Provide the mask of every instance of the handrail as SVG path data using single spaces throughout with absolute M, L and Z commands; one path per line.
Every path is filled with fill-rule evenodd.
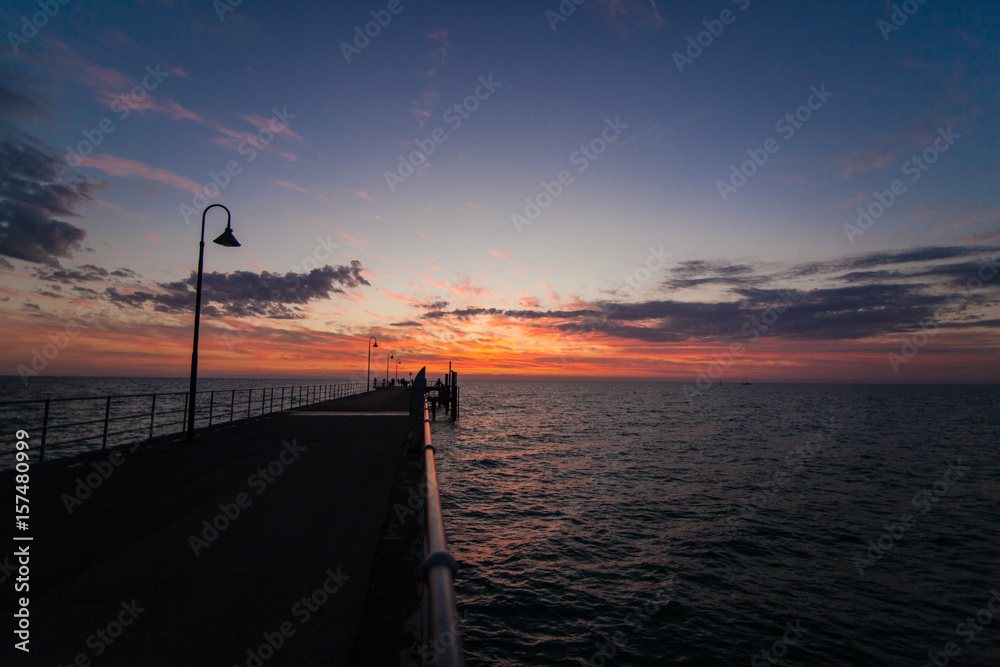
M 444 667 L 464 667 L 465 663 L 458 625 L 454 581 L 457 570 L 457 564 L 453 556 L 448 552 L 438 488 L 427 399 L 423 395 L 423 446 L 425 469 L 426 503 L 424 534 L 425 556 L 422 568 L 426 587 L 424 635 L 424 646 L 429 650 L 424 652 L 425 664 L 438 664 Z
M 82 444 L 90 449 L 106 449 L 110 438 L 139 433 L 143 436 L 113 444 L 124 444 L 151 439 L 156 435 L 169 435 L 184 432 L 185 420 L 169 420 L 171 415 L 187 413 L 188 391 L 159 393 L 110 395 L 0 401 L 0 417 L 7 417 L 2 411 L 16 409 L 18 428 L 41 433 L 38 462 L 44 462 L 46 450 Z M 197 419 L 212 426 L 251 418 L 251 412 L 260 416 L 303 406 L 365 392 L 366 384 L 354 382 L 322 385 L 297 385 L 280 387 L 280 400 L 276 402 L 275 387 L 205 390 L 196 392 Z M 73 402 L 91 401 L 95 404 L 92 409 L 103 412 L 103 418 L 69 422 L 54 422 L 55 404 L 69 404 Z M 32 404 L 45 407 L 41 423 L 25 424 L 24 417 Z M 69 435 L 75 436 L 61 441 L 52 441 L 50 436 L 56 431 L 74 430 Z M 109 424 L 133 420 L 137 426 L 110 431 Z M 138 413 L 134 400 L 149 399 L 149 408 Z M 215 393 L 231 395 L 229 403 L 215 400 Z M 0 459 L 16 452 L 12 449 L 0 451 Z M 70 414 L 91 408 L 66 408 Z M 125 414 L 113 413 L 112 408 L 130 410 Z M 246 400 L 237 402 L 237 394 L 246 393 Z M 132 399 L 131 405 L 120 405 L 124 399 Z M 209 397 L 201 406 L 197 397 Z M 255 394 L 260 391 L 260 400 L 255 404 Z

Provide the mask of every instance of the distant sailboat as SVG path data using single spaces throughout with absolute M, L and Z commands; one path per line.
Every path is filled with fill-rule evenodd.
M 750 385 L 750 383 L 748 382 L 746 374 L 745 375 L 745 379 L 744 383 L 741 384 L 745 385 Z

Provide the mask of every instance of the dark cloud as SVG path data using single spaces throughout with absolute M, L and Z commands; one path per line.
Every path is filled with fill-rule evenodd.
M 713 262 L 702 260 L 696 260 L 681 263 L 670 271 L 671 276 L 663 282 L 664 286 L 673 289 L 682 289 L 698 287 L 704 285 L 715 284 L 729 286 L 760 286 L 766 284 L 771 278 L 767 276 L 756 275 L 753 267 L 745 264 L 731 264 L 720 262 Z
M 922 323 L 933 322 L 937 327 L 957 329 L 996 326 L 997 320 L 973 313 L 977 308 L 1000 305 L 996 292 L 1000 276 L 992 272 L 1000 247 L 926 247 L 893 253 L 872 253 L 829 262 L 804 264 L 766 274 L 750 265 L 704 262 L 686 262 L 672 270 L 672 276 L 663 283 L 667 287 L 715 282 L 726 285 L 731 300 L 695 301 L 658 300 L 630 303 L 597 302 L 598 310 L 549 311 L 482 308 L 430 311 L 423 318 L 441 321 L 496 316 L 527 320 L 551 320 L 551 326 L 566 333 L 587 334 L 647 342 L 724 341 L 759 336 L 795 340 L 829 340 L 856 339 L 914 331 Z M 803 278 L 821 276 L 833 286 L 825 288 L 801 288 Z M 981 271 L 992 277 L 979 286 L 975 280 Z M 762 285 L 788 285 L 788 289 L 764 289 Z M 963 298 L 953 303 L 949 298 L 957 293 Z
M 12 81 L 7 80 L 6 75 L 0 75 L 0 116 L 22 120 L 33 120 L 47 115 L 45 109 L 35 101 L 16 92 L 11 89 Z M 25 81 L 17 81 L 18 87 L 23 87 Z
M 930 262 L 977 257 L 1000 250 L 998 247 L 982 246 L 939 246 L 935 247 L 924 247 L 894 252 L 875 252 L 822 262 L 813 262 L 797 265 L 779 277 L 786 278 L 804 277 L 837 273 L 845 271 L 857 271 L 874 270 L 884 266 Z M 908 275 L 914 275 L 912 269 Z M 900 271 L 901 276 L 907 272 Z
M 445 309 L 449 306 L 449 302 L 445 300 L 439 300 L 437 301 L 431 302 L 424 304 L 414 304 L 413 307 L 418 308 L 426 309 L 430 311 L 441 311 Z
M 407 321 L 391 323 L 390 322 L 390 326 L 397 327 L 419 327 L 424 326 L 420 323 L 412 320 Z
M 52 270 L 40 269 L 36 270 L 35 275 L 42 280 L 66 284 L 74 284 L 82 282 L 106 281 L 112 278 L 134 279 L 138 275 L 133 271 L 123 268 L 111 271 L 90 264 L 86 264 L 73 269 L 56 269 Z
M 282 275 L 265 271 L 259 274 L 246 271 L 237 271 L 229 274 L 214 272 L 203 275 L 202 296 L 202 312 L 208 315 L 224 315 L 238 317 L 262 317 L 274 319 L 302 319 L 305 315 L 301 306 L 311 301 L 345 293 L 345 289 L 371 284 L 362 276 L 363 266 L 355 259 L 349 266 L 324 266 L 302 274 L 290 272 Z M 112 287 L 105 290 L 104 297 L 117 306 L 138 308 L 149 305 L 157 312 L 172 313 L 192 312 L 195 296 L 196 276 L 193 272 L 187 280 L 161 283 L 156 291 L 140 290 L 125 294 Z
M 600 310 L 548 311 L 518 310 L 506 310 L 494 308 L 467 308 L 450 311 L 430 311 L 423 316 L 428 319 L 433 319 L 449 317 L 460 319 L 468 319 L 481 316 L 499 316 L 517 319 L 562 319 L 576 317 L 601 315 Z
M 84 229 L 56 218 L 75 216 L 77 207 L 92 200 L 94 193 L 107 186 L 103 183 L 94 183 L 72 173 L 54 157 L 49 147 L 30 135 L 2 126 L 0 130 L 0 231 L 7 235 L 0 243 L 0 255 L 30 262 L 59 267 L 59 258 L 69 258 L 73 251 L 81 249 L 81 243 L 86 235 Z

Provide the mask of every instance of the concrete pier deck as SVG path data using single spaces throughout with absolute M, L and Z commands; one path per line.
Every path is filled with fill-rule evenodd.
M 201 432 L 194 444 L 180 441 L 120 450 L 121 458 L 78 458 L 31 466 L 31 653 L 13 652 L 9 632 L 4 632 L 3 664 L 85 665 L 346 665 L 364 616 L 382 618 L 393 605 L 390 591 L 377 590 L 382 601 L 364 613 L 370 587 L 407 585 L 409 597 L 402 606 L 413 604 L 412 578 L 370 577 L 389 522 L 393 493 L 405 495 L 397 480 L 409 430 L 409 389 L 395 387 Z M 10 576 L 1 586 L 6 608 L 15 596 Z M 367 660 L 371 647 L 356 647 L 354 662 Z M 361 635 L 370 643 L 375 633 L 370 619 Z M 395 624 L 415 611 L 397 607 Z

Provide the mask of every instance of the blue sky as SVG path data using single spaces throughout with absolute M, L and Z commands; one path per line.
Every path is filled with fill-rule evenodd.
M 77 188 L 57 206 L 27 209 L 31 188 L 53 191 L 53 179 L 31 178 L 8 164 L 6 232 L 0 251 L 5 314 L 17 332 L 3 361 L 12 375 L 75 308 L 93 308 L 96 324 L 53 359 L 45 372 L 88 373 L 107 366 L 122 337 L 149 350 L 137 372 L 182 373 L 198 222 L 205 202 L 229 206 L 242 249 L 207 249 L 206 270 L 222 273 L 208 299 L 206 371 L 226 374 L 255 363 L 265 373 L 286 363 L 309 367 L 310 349 L 336 347 L 336 371 L 356 371 L 356 339 L 380 334 L 415 360 L 450 354 L 482 374 L 642 375 L 682 381 L 693 377 L 750 313 L 774 295 L 759 290 L 792 289 L 821 306 L 797 329 L 776 327 L 747 359 L 775 379 L 797 379 L 820 347 L 832 355 L 826 378 L 899 381 L 885 358 L 926 321 L 940 296 L 998 248 L 998 9 L 995 3 L 910 3 L 862 2 L 849 5 L 718 0 L 673 7 L 635 0 L 568 2 L 252 2 L 139 2 L 129 7 L 81 1 L 65 4 L 43 22 L 39 2 L 5 2 L 0 21 L 5 39 L 0 69 L 7 157 L 33 146 L 38 160 L 69 161 Z M 983 381 L 996 369 L 997 282 L 990 277 L 961 311 L 935 315 L 935 339 L 907 369 L 912 380 Z M 905 188 L 863 234 L 844 230 L 898 179 Z M 566 170 L 573 178 L 529 226 L 514 220 Z M 267 297 L 269 274 L 308 276 L 315 269 L 310 292 Z M 768 159 L 722 200 L 719 185 L 754 154 Z M 427 147 L 415 173 L 390 187 L 385 176 L 419 146 Z M 636 306 L 644 315 L 638 335 L 604 307 L 611 302 Z M 936 160 L 914 182 L 904 168 L 927 149 Z M 345 58 L 345 48 L 367 24 L 375 37 Z M 239 350 L 220 342 L 235 331 L 256 332 Z M 775 123 L 796 112 L 804 119 L 790 136 Z M 816 323 L 824 317 L 844 322 L 841 338 Z M 696 323 L 676 314 L 695 303 L 706 313 Z M 222 231 L 224 213 L 211 211 L 207 236 Z M 66 148 L 86 148 L 101 140 L 78 166 Z M 875 326 L 863 311 L 896 308 Z M 863 293 L 900 301 L 858 306 Z M 846 277 L 847 265 L 874 267 L 871 275 Z M 213 172 L 226 187 L 205 194 Z M 868 371 L 858 359 L 877 359 L 881 372 Z M 581 146 L 605 149 L 581 161 Z M 454 105 L 469 105 L 457 127 Z M 777 362 L 791 348 L 797 364 Z M 389 22 L 375 31 L 372 12 Z

